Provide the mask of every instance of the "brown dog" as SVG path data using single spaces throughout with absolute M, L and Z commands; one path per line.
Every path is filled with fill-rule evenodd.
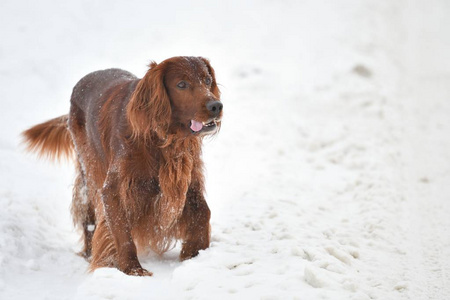
M 83 230 L 84 248 L 81 254 L 89 260 L 91 270 L 100 267 L 115 267 L 129 275 L 153 275 L 148 271 L 143 269 L 136 254 L 149 248 L 160 254 L 171 248 L 177 239 L 182 239 L 181 261 L 197 255 L 199 251 L 208 247 L 210 240 L 210 211 L 204 198 L 204 180 L 202 172 L 201 147 L 203 137 L 217 132 L 221 124 L 222 106 L 213 68 L 206 59 L 199 57 L 173 57 L 158 64 L 152 63 L 144 78 L 138 79 L 131 73 L 118 69 L 111 69 L 90 73 L 78 82 L 72 92 L 70 113 L 35 126 L 22 133 L 30 149 L 53 158 L 75 154 L 77 163 L 77 176 L 73 190 L 72 213 L 75 225 Z

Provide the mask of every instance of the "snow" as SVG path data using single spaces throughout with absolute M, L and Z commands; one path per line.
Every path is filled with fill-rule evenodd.
M 450 254 L 450 138 L 450 3 L 444 0 L 244 1 L 209 2 L 113 1 L 34 2 L 3 0 L 0 5 L 0 101 L 2 105 L 0 149 L 0 299 L 388 299 L 450 299 Z M 140 258 L 143 266 L 154 273 L 152 278 L 130 277 L 114 269 L 101 269 L 87 273 L 88 264 L 76 254 L 81 248 L 69 211 L 74 175 L 72 163 L 52 164 L 25 153 L 19 135 L 25 128 L 68 112 L 70 93 L 78 80 L 91 71 L 118 66 L 142 77 L 150 60 L 160 61 L 179 54 L 209 57 L 220 84 L 224 106 L 224 118 L 220 134 L 205 141 L 204 156 L 207 174 L 207 197 L 212 213 L 212 245 L 195 259 L 178 262 L 178 247 L 161 257 L 151 254 Z

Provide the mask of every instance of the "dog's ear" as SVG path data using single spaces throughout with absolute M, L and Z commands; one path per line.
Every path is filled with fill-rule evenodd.
M 139 82 L 127 106 L 127 115 L 131 128 L 133 138 L 142 138 L 146 141 L 154 131 L 161 140 L 166 138 L 171 119 L 171 106 L 169 97 L 164 84 L 165 65 L 152 62 L 149 69 L 144 77 Z
M 198 57 L 206 64 L 208 71 L 212 78 L 211 90 L 214 95 L 219 99 L 220 97 L 220 91 L 217 84 L 215 74 L 215 72 L 210 63 L 208 59 L 202 57 Z

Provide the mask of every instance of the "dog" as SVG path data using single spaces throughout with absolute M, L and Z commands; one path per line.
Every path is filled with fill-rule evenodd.
M 72 156 L 76 164 L 76 174 L 71 209 L 74 225 L 82 231 L 83 250 L 79 253 L 90 262 L 90 272 L 100 267 L 114 267 L 128 275 L 151 276 L 151 272 L 143 268 L 138 259 L 138 254 L 152 250 L 160 255 L 172 248 L 178 239 L 182 241 L 180 259 L 185 260 L 198 255 L 199 251 L 210 247 L 210 210 L 204 198 L 204 185 L 203 164 L 201 156 L 202 138 L 219 132 L 223 113 L 223 108 L 214 70 L 207 59 L 200 57 L 174 57 L 157 64 L 153 61 L 144 77 L 140 79 L 128 72 L 120 69 L 110 69 L 93 72 L 82 78 L 73 89 L 69 114 L 38 124 L 22 133 L 29 150 L 52 159 Z

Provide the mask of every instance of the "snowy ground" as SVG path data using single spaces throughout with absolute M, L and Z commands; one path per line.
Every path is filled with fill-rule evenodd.
M 2 109 L 0 123 L 0 299 L 421 299 L 450 299 L 450 88 L 450 2 L 443 0 L 244 1 L 199 1 L 164 4 L 160 1 L 19 1 L 1 0 L 0 6 L 0 102 Z M 18 133 L 34 124 L 67 113 L 72 86 L 86 73 L 102 68 L 121 67 L 142 76 L 150 59 L 158 61 L 177 55 L 200 55 L 210 58 L 222 87 L 225 116 L 220 136 L 205 143 L 204 155 L 207 171 L 208 201 L 212 210 L 212 245 L 196 258 L 182 263 L 178 262 L 176 249 L 161 258 L 154 256 L 140 258 L 145 267 L 155 273 L 151 278 L 129 277 L 114 269 L 99 269 L 92 274 L 86 273 L 87 263 L 75 254 L 80 248 L 69 214 L 73 173 L 72 164 L 52 165 L 23 152 Z

